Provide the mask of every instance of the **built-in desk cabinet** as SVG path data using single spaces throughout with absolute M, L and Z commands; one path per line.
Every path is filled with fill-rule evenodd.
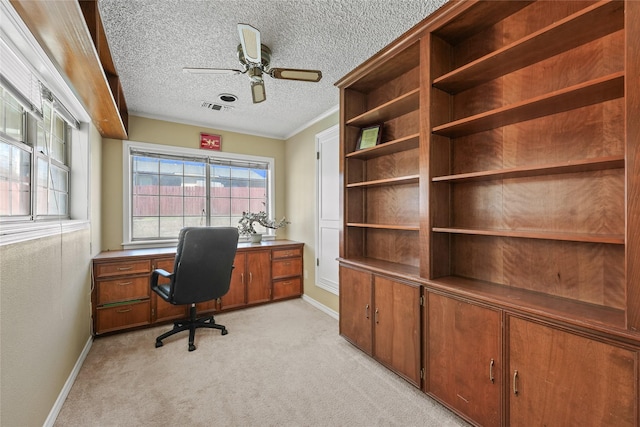
M 150 290 L 150 277 L 153 270 L 158 268 L 171 272 L 174 266 L 175 249 L 146 249 L 142 250 L 110 251 L 101 253 L 93 259 L 93 273 L 92 310 L 94 331 L 96 335 L 139 327 L 184 318 L 188 313 L 188 307 L 183 305 L 172 305 L 167 303 Z M 302 283 L 303 269 L 302 252 L 303 244 L 286 240 L 274 240 L 258 244 L 240 243 L 236 255 L 229 292 L 219 299 L 197 304 L 197 313 L 216 312 L 234 309 L 281 299 L 299 297 L 302 293 Z M 168 280 L 160 277 L 160 282 Z

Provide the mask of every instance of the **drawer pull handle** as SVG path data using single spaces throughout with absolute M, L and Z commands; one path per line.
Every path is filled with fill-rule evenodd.
M 513 380 L 513 391 L 514 395 L 518 396 L 517 381 L 518 371 L 516 370 L 514 371 Z
M 127 266 L 129 267 L 118 267 L 118 271 L 125 271 L 130 270 L 134 267 L 130 266 Z
M 120 286 L 124 286 L 132 284 L 132 282 L 130 281 L 126 282 L 121 282 L 117 284 Z
M 282 283 L 284 284 L 282 285 L 290 285 L 291 283 L 291 281 L 287 281 Z
M 115 311 L 118 313 L 126 313 L 132 311 L 132 309 L 130 308 L 126 309 L 122 309 Z
M 494 363 L 494 359 L 491 359 L 490 361 L 489 378 L 492 384 L 493 382 L 494 384 L 495 380 L 493 372 Z

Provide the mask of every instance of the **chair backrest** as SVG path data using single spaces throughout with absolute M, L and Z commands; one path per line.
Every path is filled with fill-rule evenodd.
M 170 287 L 170 296 L 174 304 L 189 304 L 207 301 L 221 297 L 228 292 L 238 241 L 238 229 L 231 227 L 188 227 L 181 230 L 177 248 L 172 280 Z

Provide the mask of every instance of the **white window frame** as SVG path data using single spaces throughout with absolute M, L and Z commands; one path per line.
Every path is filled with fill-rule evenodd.
M 0 5 L 0 21 L 3 25 L 0 29 L 0 37 L 15 54 L 31 74 L 35 75 L 57 98 L 74 118 L 79 121 L 79 128 L 70 130 L 72 143 L 68 153 L 70 165 L 69 210 L 70 218 L 45 219 L 40 221 L 32 220 L 3 222 L 0 228 L 0 246 L 81 230 L 89 228 L 90 186 L 90 153 L 89 140 L 91 119 L 72 89 L 41 47 L 10 3 L 2 1 Z
M 123 144 L 122 158 L 123 176 L 123 249 L 172 247 L 177 245 L 177 239 L 160 240 L 156 239 L 147 241 L 139 240 L 134 241 L 131 236 L 132 204 L 132 168 L 131 155 L 132 151 L 145 151 L 162 155 L 192 157 L 208 157 L 231 161 L 236 160 L 250 162 L 260 162 L 269 164 L 268 175 L 267 198 L 269 202 L 266 211 L 270 218 L 275 217 L 275 158 L 225 152 L 208 152 L 198 149 L 127 140 Z M 264 241 L 275 239 L 275 230 L 268 230 L 268 234 L 263 236 Z M 240 236 L 240 241 L 250 241 L 247 237 Z

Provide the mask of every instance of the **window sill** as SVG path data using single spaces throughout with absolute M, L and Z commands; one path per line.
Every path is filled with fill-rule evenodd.
M 8 245 L 46 237 L 60 235 L 77 231 L 88 229 L 90 225 L 89 220 L 65 220 L 61 221 L 52 221 L 30 222 L 8 224 L 4 223 L 0 225 L 0 246 Z
M 147 249 L 157 249 L 164 248 L 177 247 L 178 241 L 177 239 L 172 239 L 170 240 L 157 240 L 151 241 L 129 242 L 122 243 L 122 250 Z M 270 241 L 276 239 L 276 235 L 263 235 L 262 241 Z M 239 243 L 250 243 L 250 238 L 246 237 L 239 237 Z

